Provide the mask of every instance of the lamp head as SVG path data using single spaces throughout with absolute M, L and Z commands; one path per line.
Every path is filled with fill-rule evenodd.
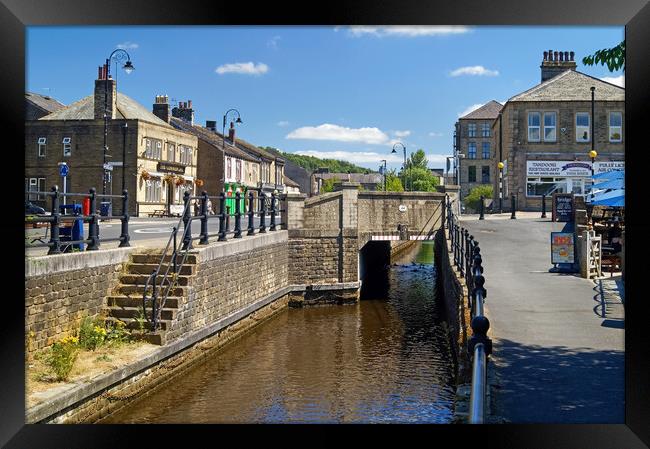
M 591 150 L 589 153 L 589 156 L 593 159 L 595 159 L 597 156 L 597 152 L 595 150 Z
M 503 162 L 499 162 L 498 165 L 498 167 L 500 170 L 504 168 L 504 164 Z
M 391 153 L 396 153 L 396 152 L 395 148 L 393 148 Z
M 239 116 L 235 121 L 235 123 L 242 124 L 240 123 L 244 123 L 243 122 Z
M 128 74 L 132 73 L 135 69 L 130 60 L 129 60 L 124 64 L 123 68 L 127 74 Z

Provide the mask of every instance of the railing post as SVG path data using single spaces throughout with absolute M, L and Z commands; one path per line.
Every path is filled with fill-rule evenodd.
M 185 191 L 183 196 L 184 202 L 184 212 L 183 216 L 184 230 L 183 245 L 182 249 L 185 250 L 192 249 L 192 236 L 191 223 L 189 202 L 190 200 L 190 195 L 189 191 Z M 176 251 L 176 248 L 173 250 Z
M 123 189 L 122 206 L 121 229 L 121 234 L 120 238 L 121 242 L 119 247 L 130 247 L 130 239 L 128 227 L 129 220 L 128 205 L 128 191 Z
M 544 193 L 542 196 L 542 211 L 541 218 L 547 218 L 546 212 L 546 208 L 545 201 L 546 196 Z
M 96 210 L 96 200 L 97 202 L 96 189 L 92 187 L 89 191 L 90 195 L 90 211 L 92 216 L 91 220 L 89 224 L 89 237 L 90 243 L 87 247 L 87 250 L 99 250 L 99 217 Z
M 226 221 L 225 226 L 226 232 L 227 234 L 230 230 L 230 222 L 231 210 L 231 206 L 228 204 L 226 204 L 225 207 L 226 211 L 225 212 Z
M 454 223 L 454 230 L 455 236 L 454 241 L 455 239 L 454 252 L 455 252 L 454 257 L 454 262 L 456 266 L 458 266 L 459 254 L 459 236 L 460 232 L 458 223 Z
M 52 245 L 48 251 L 48 255 L 53 254 L 60 254 L 61 252 L 60 246 L 59 227 L 60 220 L 59 203 L 59 195 L 58 186 L 54 185 L 51 189 L 53 193 L 52 196 L 52 210 L 51 214 L 54 220 L 51 223 L 51 232 L 50 243 Z
M 226 241 L 225 218 L 225 193 L 226 192 L 222 191 L 219 196 L 219 201 L 220 203 L 219 208 L 220 212 L 219 221 L 219 234 L 218 241 Z
M 271 231 L 275 231 L 276 229 L 276 221 L 275 223 L 276 217 L 276 195 L 274 190 L 271 194 L 271 212 L 270 225 L 269 230 Z
M 465 229 L 461 226 L 460 234 L 459 257 L 459 271 L 460 277 L 465 277 L 464 275 L 465 253 L 465 236 L 466 238 Z
M 155 331 L 157 327 L 157 312 L 156 308 L 157 306 L 156 302 L 157 302 L 156 279 L 158 274 L 156 269 L 152 274 L 153 281 L 152 302 L 152 331 Z
M 513 193 L 511 196 L 511 219 L 516 219 L 515 210 L 515 196 Z
M 177 273 L 177 262 L 176 258 L 177 238 L 177 233 L 178 229 L 175 227 L 173 227 L 173 233 L 172 231 L 173 239 L 173 249 L 174 247 L 172 254 L 173 259 L 172 262 L 173 269 L 173 273 Z
M 260 191 L 259 201 L 260 203 L 260 226 L 259 233 L 266 233 L 265 219 L 266 211 L 266 207 L 265 198 L 266 196 L 264 192 Z
M 484 220 L 484 199 L 485 199 L 483 195 L 481 195 L 480 198 L 480 213 L 479 220 Z
M 467 243 L 466 272 L 466 281 L 468 289 L 470 292 L 472 287 L 474 278 L 472 269 L 472 265 L 473 257 L 472 259 L 474 239 L 473 235 L 469 235 Z
M 247 235 L 254 235 L 254 195 L 253 190 L 249 191 L 249 200 L 248 223 L 248 230 Z
M 234 238 L 242 238 L 241 225 L 241 213 L 240 209 L 241 205 L 241 194 L 238 190 L 235 195 L 235 229 Z
M 202 191 L 201 198 L 200 208 L 201 222 L 201 237 L 199 243 L 200 245 L 204 245 L 208 244 L 209 240 L 208 235 L 208 223 L 207 206 L 208 196 L 207 191 Z

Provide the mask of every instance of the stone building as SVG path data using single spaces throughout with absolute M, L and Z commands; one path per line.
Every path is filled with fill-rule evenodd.
M 25 181 L 27 190 L 48 190 L 56 183 L 62 192 L 62 179 L 59 175 L 59 163 L 65 162 L 70 169 L 66 181 L 68 192 L 87 193 L 92 186 L 101 194 L 106 180 L 105 190 L 107 194 L 122 194 L 122 178 L 129 193 L 129 213 L 135 216 L 142 216 L 157 210 L 175 211 L 181 204 L 184 190 L 195 191 L 194 183 L 197 169 L 197 137 L 176 129 L 121 92 L 116 92 L 116 81 L 106 77 L 105 67 L 100 67 L 93 94 L 36 120 L 25 121 Z M 108 175 L 104 179 L 104 110 L 105 100 L 108 107 L 107 159 Z M 45 205 L 46 197 L 34 194 L 29 196 L 36 204 Z M 121 200 L 113 199 L 113 214 L 121 213 Z M 98 210 L 102 200 L 97 198 Z M 82 198 L 73 198 L 79 203 Z
M 36 120 L 42 117 L 65 107 L 65 105 L 49 96 L 29 92 L 25 92 L 25 96 L 26 120 Z
M 360 173 L 330 173 L 328 169 L 321 168 L 311 175 L 311 187 L 310 196 L 317 195 L 321 192 L 322 187 L 325 180 L 334 179 L 336 183 L 341 182 L 347 182 L 358 183 L 365 190 L 377 190 L 378 185 L 383 185 L 383 175 L 376 173 L 370 173 L 366 174 Z
M 287 192 L 284 182 L 284 159 L 235 136 L 235 129 L 231 121 L 228 136 L 226 141 L 233 143 L 240 149 L 252 156 L 260 159 L 260 176 L 258 185 L 258 189 L 262 192 L 268 195 L 274 191 L 281 193 Z
M 461 117 L 455 125 L 455 154 L 457 165 L 458 182 L 460 186 L 460 198 L 462 199 L 476 186 L 488 184 L 492 184 L 495 176 L 495 138 L 492 129 L 492 125 L 502 107 L 499 102 L 493 100 L 479 108 Z
M 589 153 L 593 146 L 598 154 L 592 169 L 597 173 L 615 168 L 624 168 L 624 128 L 625 116 L 624 89 L 577 71 L 573 52 L 561 52 L 545 51 L 541 69 L 541 83 L 509 99 L 503 107 L 492 128 L 496 137 L 498 160 L 503 161 L 503 199 L 504 210 L 509 210 L 511 194 L 516 196 L 516 207 L 520 210 L 541 210 L 541 194 L 550 195 L 554 192 L 584 194 L 590 185 L 592 165 Z M 594 89 L 594 118 L 591 111 L 592 86 Z M 498 202 L 498 184 L 495 183 L 495 198 Z M 546 207 L 550 211 L 551 203 L 549 198 Z M 595 136 L 591 136 L 593 124 Z

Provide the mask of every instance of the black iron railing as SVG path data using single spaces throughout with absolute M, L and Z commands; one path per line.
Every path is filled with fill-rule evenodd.
M 484 315 L 483 307 L 487 292 L 484 287 L 485 281 L 479 244 L 469 232 L 468 230 L 460 226 L 458 219 L 453 213 L 451 199 L 447 195 L 447 228 L 449 235 L 454 264 L 458 269 L 461 277 L 465 277 L 465 282 L 469 293 L 468 298 L 468 307 L 471 312 L 471 326 L 473 335 L 468 342 L 468 353 L 473 362 L 472 373 L 472 381 L 470 401 L 469 422 L 475 424 L 484 423 L 487 388 L 487 359 L 492 351 L 492 341 L 486 336 L 489 329 L 489 320 Z
M 122 195 L 96 194 L 96 188 L 91 188 L 88 193 L 68 193 L 62 194 L 56 185 L 48 192 L 39 192 L 31 191 L 25 192 L 26 196 L 36 194 L 51 198 L 51 206 L 50 215 L 25 215 L 25 223 L 36 225 L 42 223 L 48 224 L 50 229 L 50 241 L 44 242 L 42 238 L 34 238 L 29 243 L 26 239 L 25 248 L 49 247 L 48 255 L 65 252 L 87 245 L 85 249 L 90 251 L 99 249 L 102 242 L 120 241 L 119 247 L 128 247 L 130 239 L 129 234 L 128 191 L 124 190 Z M 100 216 L 96 210 L 97 198 L 122 198 L 122 215 L 102 215 L 101 219 L 121 219 L 121 236 L 113 238 L 100 238 L 99 225 Z M 61 197 L 68 198 L 81 198 L 88 201 L 89 215 L 83 215 L 83 204 L 61 204 Z M 73 240 L 75 236 L 72 230 L 75 225 L 82 228 L 84 223 L 88 223 L 88 239 L 80 238 Z M 71 223 L 73 226 L 61 226 L 66 223 Z M 84 232 L 78 232 L 79 237 Z M 71 209 L 70 213 L 66 212 Z
M 178 223 L 173 229 L 158 264 L 146 281 L 143 296 L 143 313 L 153 332 L 159 328 L 160 318 L 171 289 L 177 286 L 178 276 L 187 261 L 189 251 L 193 249 L 192 242 L 197 239 L 200 246 L 210 244 L 210 239 L 216 237 L 219 242 L 227 241 L 229 236 L 238 239 L 243 237 L 242 216 L 247 218 L 246 236 L 267 232 L 266 218 L 270 220 L 268 231 L 276 231 L 282 224 L 277 215 L 285 211 L 279 204 L 286 200 L 286 195 L 266 194 L 262 192 L 256 195 L 250 190 L 248 196 L 248 207 L 244 208 L 246 199 L 241 193 L 237 192 L 234 197 L 226 197 L 225 192 L 221 192 L 219 196 L 210 196 L 204 191 L 200 196 L 192 196 L 186 191 L 184 197 L 184 208 Z M 209 215 L 207 205 L 210 200 L 217 200 L 219 204 L 219 214 Z M 219 221 L 218 233 L 209 234 L 208 229 L 208 222 L 215 219 Z M 200 232 L 195 235 L 192 230 L 192 221 L 200 220 Z M 197 202 L 199 206 L 193 216 L 191 211 L 193 202 Z M 226 203 L 234 199 L 234 210 L 230 211 Z M 182 226 L 182 238 L 178 240 L 178 233 Z M 235 227 L 231 227 L 231 217 Z M 256 227 L 255 218 L 259 220 Z

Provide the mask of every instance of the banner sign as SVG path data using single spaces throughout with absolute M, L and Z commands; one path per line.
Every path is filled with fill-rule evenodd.
M 594 174 L 598 174 L 600 173 L 607 172 L 615 170 L 625 170 L 625 161 L 608 161 L 606 162 L 594 162 Z
M 573 219 L 573 194 L 553 193 L 552 221 L 563 222 L 571 222 Z
M 566 177 L 570 176 L 581 177 L 591 177 L 591 162 L 567 161 L 528 161 L 527 163 L 527 176 L 552 177 Z
M 551 263 L 556 264 L 572 264 L 575 262 L 574 253 L 574 233 L 558 232 L 551 232 Z
M 162 172 L 178 174 L 185 174 L 185 165 L 179 163 L 159 161 L 157 167 L 157 171 Z

